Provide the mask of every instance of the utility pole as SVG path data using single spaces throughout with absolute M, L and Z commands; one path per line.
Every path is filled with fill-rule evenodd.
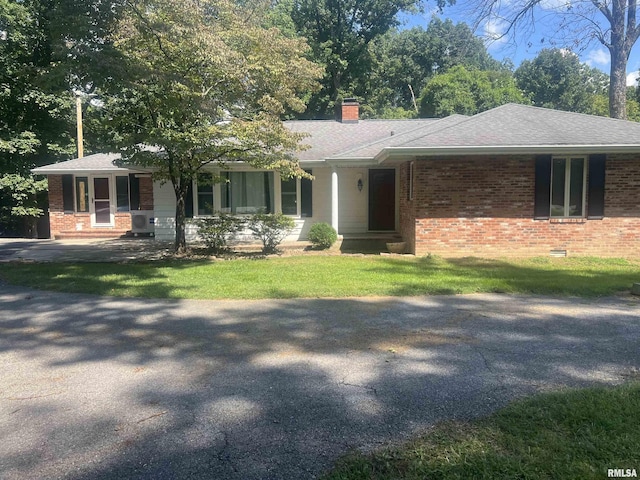
M 83 158 L 83 129 L 81 95 L 78 91 L 76 94 L 76 104 L 77 126 L 77 138 L 78 158 Z

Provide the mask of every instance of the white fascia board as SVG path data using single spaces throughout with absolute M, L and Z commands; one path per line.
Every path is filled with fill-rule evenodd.
M 640 144 L 614 144 L 610 145 L 595 144 L 591 145 L 520 145 L 498 146 L 472 146 L 418 147 L 409 148 L 403 147 L 388 147 L 375 158 L 380 163 L 401 156 L 407 157 L 430 156 L 482 155 L 531 154 L 564 154 L 615 153 L 640 153 Z
M 369 157 L 365 158 L 326 158 L 326 164 L 330 166 L 339 167 L 357 167 L 376 166 L 380 163 L 374 158 Z
M 59 169 L 53 168 L 39 167 L 37 168 L 31 169 L 31 172 L 38 175 L 66 175 L 64 174 L 81 175 L 110 174 L 117 173 L 123 174 L 134 173 L 143 173 L 147 171 L 128 169 L 128 168 L 92 169 L 85 169 L 81 170 L 77 169 Z

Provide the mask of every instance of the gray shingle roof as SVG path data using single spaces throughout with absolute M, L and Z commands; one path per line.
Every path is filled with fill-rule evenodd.
M 534 146 L 549 145 L 568 146 L 621 145 L 640 145 L 640 123 L 609 118 L 515 104 L 507 104 L 468 118 L 449 127 L 432 132 L 427 132 L 424 136 L 413 139 L 400 146 L 406 148 L 463 147 L 512 146 Z
M 357 123 L 342 123 L 334 121 L 290 121 L 284 123 L 291 131 L 310 134 L 301 142 L 312 147 L 298 154 L 299 161 L 306 162 L 333 160 L 341 160 L 347 163 L 359 160 L 380 162 L 389 157 L 404 158 L 409 155 L 440 155 L 493 153 L 532 153 L 537 152 L 558 153 L 562 151 L 597 151 L 601 153 L 620 151 L 640 153 L 640 123 L 515 104 L 507 104 L 470 117 L 455 115 L 441 119 L 393 120 L 362 120 Z M 36 174 L 52 174 L 90 172 L 127 172 L 131 170 L 116 166 L 114 161 L 120 158 L 120 154 L 93 154 L 80 159 L 75 159 L 34 169 Z
M 36 168 L 31 171 L 37 174 L 52 174 L 95 171 L 104 172 L 117 172 L 128 173 L 128 169 L 117 166 L 114 162 L 120 158 L 120 154 L 108 153 L 98 153 L 83 157 Z
M 339 156 L 343 152 L 351 151 L 378 141 L 431 125 L 438 122 L 438 119 L 417 119 L 415 120 L 362 120 L 357 123 L 344 123 L 328 120 L 286 121 L 286 125 L 291 131 L 301 133 L 308 133 L 310 136 L 303 139 L 301 143 L 312 147 L 307 150 L 298 153 L 298 158 L 302 161 L 321 161 L 327 158 Z M 376 155 L 368 155 L 372 157 Z

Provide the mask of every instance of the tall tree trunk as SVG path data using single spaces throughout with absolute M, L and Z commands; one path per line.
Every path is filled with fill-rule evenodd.
M 626 119 L 626 74 L 627 58 L 628 54 L 624 50 L 624 48 L 613 48 L 610 50 L 611 56 L 610 83 L 609 96 L 610 118 Z
M 186 219 L 185 208 L 185 202 L 187 191 L 187 183 L 181 178 L 180 185 L 174 185 L 174 189 L 176 198 L 175 227 L 176 235 L 174 248 L 176 253 L 186 253 L 186 234 L 185 223 Z

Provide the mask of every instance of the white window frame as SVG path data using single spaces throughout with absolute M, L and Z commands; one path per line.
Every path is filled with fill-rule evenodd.
M 551 168 L 550 187 L 549 212 L 550 218 L 584 218 L 586 210 L 586 197 L 587 183 L 586 185 L 588 164 L 587 158 L 583 155 L 559 155 L 552 157 Z M 573 160 L 582 160 L 583 164 L 582 193 L 582 209 L 579 215 L 569 215 L 570 205 L 571 164 L 573 163 Z M 554 160 L 565 160 L 565 174 L 564 197 L 563 215 L 553 215 L 552 209 L 553 207 L 553 168 Z

